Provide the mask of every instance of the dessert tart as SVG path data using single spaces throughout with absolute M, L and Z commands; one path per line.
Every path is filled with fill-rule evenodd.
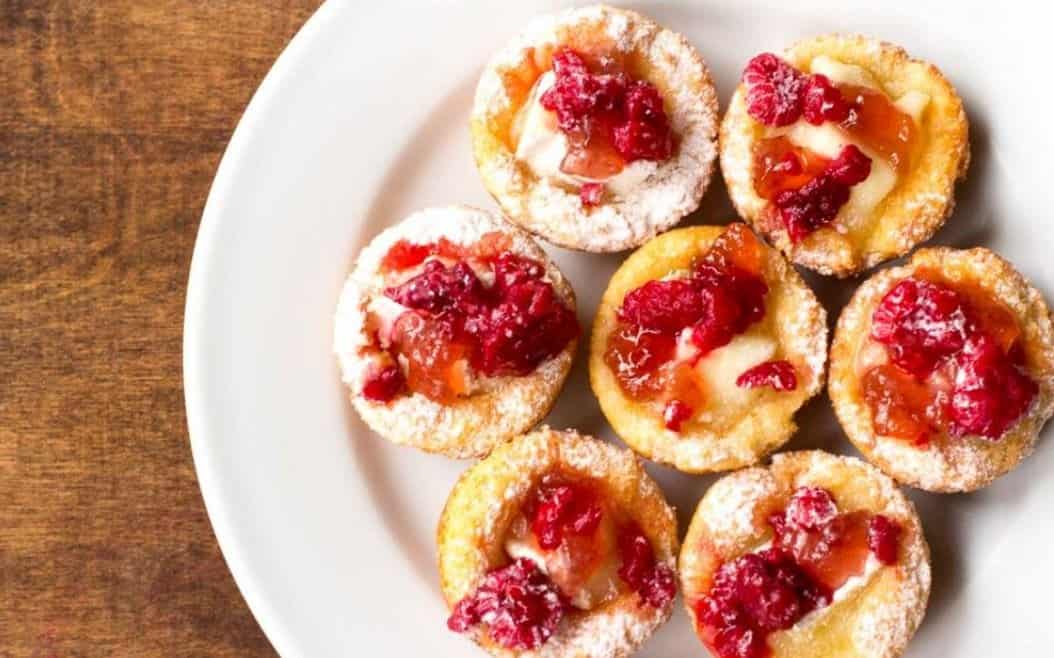
M 632 248 L 677 223 L 682 217 L 696 209 L 710 180 L 717 151 L 717 99 L 710 73 L 698 52 L 682 37 L 636 12 L 596 5 L 541 17 L 496 55 L 486 67 L 477 88 L 470 124 L 476 162 L 484 184 L 513 222 L 559 246 L 594 252 L 610 252 Z
M 657 486 L 631 452 L 576 433 L 543 428 L 517 440 L 503 444 L 462 476 L 450 494 L 439 523 L 438 543 L 441 590 L 451 609 L 448 628 L 469 636 L 494 656 L 616 658 L 630 655 L 670 616 L 676 591 L 675 562 L 678 543 L 676 517 Z
M 888 477 L 859 460 L 816 451 L 776 454 L 770 467 L 752 467 L 726 476 L 709 488 L 694 514 L 680 554 L 680 578 L 686 609 L 701 640 L 715 658 L 895 658 L 901 655 L 924 616 L 930 588 L 929 550 L 913 506 Z
M 488 212 L 463 206 L 421 210 L 380 234 L 361 252 L 342 293 L 337 310 L 334 335 L 335 349 L 354 406 L 371 429 L 393 442 L 461 458 L 484 456 L 495 444 L 528 430 L 548 413 L 570 369 L 580 330 L 576 316 L 574 292 L 557 267 L 528 234 Z
M 968 125 L 961 101 L 953 87 L 933 65 L 912 58 L 898 46 L 862 37 L 835 34 L 804 40 L 780 55 L 764 53 L 750 60 L 724 118 L 720 134 L 722 171 L 732 200 L 740 215 L 794 262 L 824 274 L 848 276 L 905 253 L 932 236 L 953 210 L 955 181 L 965 176 L 969 160 Z
M 732 469 L 754 463 L 789 439 L 796 428 L 792 415 L 822 387 L 827 345 L 826 312 L 792 266 L 776 251 L 763 244 L 744 223 L 678 229 L 653 239 L 628 258 L 614 275 L 602 299 L 593 326 L 590 349 L 590 380 L 602 409 L 615 431 L 639 454 L 690 473 Z
M 907 265 L 882 271 L 861 285 L 839 319 L 832 347 L 829 391 L 833 406 L 848 437 L 867 458 L 898 481 L 931 491 L 952 492 L 977 490 L 1012 469 L 1032 451 L 1041 427 L 1054 411 L 1054 331 L 1048 307 L 1040 295 L 1009 263 L 987 249 L 932 248 L 918 251 Z

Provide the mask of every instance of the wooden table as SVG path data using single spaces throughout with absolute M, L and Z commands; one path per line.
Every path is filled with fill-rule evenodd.
M 185 285 L 200 213 L 221 153 L 247 101 L 281 49 L 318 5 L 318 0 L 80 0 L 40 2 L 14 0 L 0 3 L 0 449 L 0 656 L 227 656 L 274 655 L 226 570 L 199 495 L 187 438 L 181 381 L 181 343 Z

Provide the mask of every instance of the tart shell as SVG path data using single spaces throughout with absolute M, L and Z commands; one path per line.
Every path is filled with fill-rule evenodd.
M 503 563 L 502 539 L 533 487 L 552 469 L 598 480 L 611 500 L 638 523 L 652 545 L 657 563 L 675 567 L 678 544 L 677 519 L 658 486 L 647 474 L 631 452 L 572 431 L 555 431 L 544 427 L 517 440 L 502 445 L 462 475 L 449 496 L 439 522 L 437 534 L 439 575 L 443 595 L 450 608 L 475 591 L 487 571 Z M 673 601 L 660 610 L 641 603 L 636 593 L 626 593 L 597 609 L 572 613 L 545 644 L 531 651 L 513 651 L 495 644 L 483 633 L 477 631 L 473 639 L 494 656 L 622 658 L 631 654 L 672 614 Z
M 768 202 L 754 190 L 752 170 L 752 147 L 764 128 L 747 114 L 745 84 L 738 85 L 720 128 L 721 169 L 732 201 L 739 214 L 795 263 L 829 276 L 847 277 L 902 255 L 931 237 L 944 223 L 955 207 L 954 188 L 957 181 L 965 178 L 970 159 L 967 118 L 961 100 L 953 86 L 934 65 L 911 57 L 904 49 L 892 44 L 857 35 L 830 34 L 798 42 L 782 54 L 791 65 L 808 74 L 812 58 L 822 55 L 867 69 L 888 93 L 896 97 L 915 89 L 931 96 L 922 121 L 923 140 L 914 166 L 876 209 L 862 244 L 852 248 L 846 237 L 832 230 L 820 230 L 794 245 L 781 222 L 764 221 Z
M 890 478 L 858 459 L 832 455 L 819 450 L 775 454 L 771 466 L 745 469 L 723 477 L 708 490 L 695 511 L 681 551 L 679 566 L 685 604 L 694 629 L 697 622 L 692 603 L 708 593 L 715 572 L 722 563 L 762 547 L 772 537 L 766 518 L 784 505 L 793 491 L 800 486 L 817 486 L 829 490 L 843 513 L 862 510 L 891 517 L 902 526 L 898 564 L 879 569 L 872 578 L 853 593 L 806 618 L 790 630 L 776 632 L 769 637 L 773 658 L 802 658 L 851 655 L 866 658 L 895 658 L 901 655 L 924 617 L 931 584 L 929 549 L 915 508 Z
M 716 154 L 718 103 L 710 72 L 697 50 L 682 36 L 633 11 L 593 5 L 538 18 L 488 63 L 478 84 L 470 124 L 475 160 L 484 184 L 510 219 L 529 231 L 561 247 L 594 252 L 613 252 L 632 248 L 672 226 L 697 207 L 711 179 Z M 628 59 L 664 96 L 671 127 L 680 142 L 672 158 L 659 164 L 657 170 L 630 195 L 591 208 L 584 207 L 577 191 L 535 176 L 524 163 L 517 161 L 509 130 L 538 78 L 551 68 L 551 53 L 562 45 L 585 51 L 614 48 Z
M 575 296 L 569 283 L 545 252 L 529 235 L 494 214 L 465 206 L 452 206 L 419 211 L 381 233 L 362 250 L 341 294 L 335 319 L 334 344 L 345 382 L 351 390 L 351 402 L 362 418 L 373 431 L 394 443 L 456 458 L 476 458 L 487 454 L 497 444 L 529 430 L 545 417 L 554 404 L 571 367 L 577 344 L 574 340 L 558 355 L 542 363 L 528 376 L 490 378 L 486 389 L 448 405 L 440 404 L 418 393 L 401 395 L 388 403 L 369 401 L 360 393 L 369 361 L 359 351 L 372 341 L 365 330 L 366 306 L 370 300 L 384 293 L 384 279 L 379 273 L 381 260 L 398 240 L 424 244 L 443 238 L 462 245 L 472 245 L 485 233 L 499 231 L 512 237 L 512 253 L 536 260 L 546 266 L 546 276 L 560 299 L 574 311 Z
M 795 391 L 765 392 L 762 401 L 726 432 L 716 433 L 696 423 L 690 424 L 680 433 L 668 430 L 651 402 L 635 400 L 626 395 L 604 358 L 609 339 L 617 325 L 617 312 L 626 294 L 649 281 L 660 279 L 673 271 L 690 267 L 693 260 L 707 250 L 725 228 L 720 226 L 698 226 L 674 230 L 652 240 L 633 253 L 613 276 L 602 298 L 593 326 L 590 347 L 590 381 L 603 412 L 617 434 L 640 455 L 688 473 L 701 473 L 733 469 L 755 463 L 785 443 L 797 429 L 792 415 L 822 388 L 827 345 L 826 312 L 796 271 L 778 252 L 761 243 L 764 260 L 764 279 L 770 290 L 766 296 L 766 313 L 775 313 L 774 329 L 787 358 L 796 364 L 799 384 Z
M 982 488 L 1013 469 L 1033 450 L 1041 428 L 1054 412 L 1054 327 L 1048 307 L 1041 295 L 1011 264 L 988 249 L 980 248 L 961 250 L 941 247 L 921 250 L 915 253 L 907 265 L 885 270 L 871 277 L 860 286 L 839 318 L 831 350 L 829 393 L 836 413 L 848 437 L 867 459 L 900 482 L 933 492 L 964 492 Z M 976 284 L 1002 302 L 1013 312 L 1021 329 L 1030 375 L 1039 386 L 1039 392 L 1029 411 L 997 442 L 969 436 L 959 438 L 939 437 L 923 447 L 913 446 L 899 439 L 876 435 L 870 410 L 859 389 L 859 378 L 855 370 L 856 354 L 870 334 L 872 314 L 883 297 L 894 285 L 921 268 L 936 270 L 951 281 L 963 280 Z

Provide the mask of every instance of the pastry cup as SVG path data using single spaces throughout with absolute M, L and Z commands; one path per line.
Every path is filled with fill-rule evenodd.
M 677 520 L 658 485 L 647 475 L 633 453 L 572 431 L 556 431 L 544 427 L 513 442 L 503 444 L 461 476 L 450 495 L 441 516 L 437 534 L 439 575 L 443 596 L 450 607 L 474 592 L 488 571 L 506 562 L 502 540 L 533 487 L 548 473 L 555 471 L 594 479 L 602 485 L 605 495 L 638 524 L 650 542 L 657 562 L 673 569 L 678 548 Z M 530 652 L 505 649 L 489 638 L 483 629 L 474 630 L 473 640 L 494 656 L 622 658 L 631 654 L 672 614 L 673 600 L 660 610 L 643 603 L 635 592 L 628 592 L 596 609 L 570 612 L 547 642 Z
M 773 537 L 766 518 L 783 506 L 796 487 L 815 486 L 829 490 L 842 512 L 865 511 L 886 516 L 901 524 L 897 565 L 883 566 L 845 596 L 809 614 L 790 629 L 776 632 L 768 637 L 772 658 L 809 658 L 853 656 L 864 658 L 895 658 L 901 655 L 924 617 L 930 589 L 931 578 L 929 550 L 914 506 L 887 476 L 858 459 L 836 456 L 818 450 L 775 454 L 769 467 L 754 467 L 732 473 L 717 481 L 705 494 L 694 513 L 681 550 L 679 564 L 684 602 L 694 627 L 698 624 L 693 603 L 706 595 L 720 564 L 763 547 Z
M 682 36 L 633 11 L 592 5 L 538 18 L 488 63 L 478 84 L 470 124 L 475 158 L 483 183 L 512 221 L 550 242 L 563 247 L 592 252 L 613 252 L 632 248 L 671 227 L 697 208 L 710 181 L 717 152 L 717 99 L 710 73 L 698 51 Z M 538 78 L 552 68 L 551 55 L 561 45 L 590 53 L 616 52 L 626 58 L 633 70 L 660 90 L 678 144 L 672 157 L 661 163 L 650 177 L 626 196 L 591 207 L 583 206 L 578 191 L 537 175 L 516 158 L 511 129 Z
M 900 177 L 895 187 L 873 210 L 870 220 L 844 234 L 827 226 L 795 244 L 777 215 L 767 212 L 770 203 L 756 194 L 752 176 L 753 146 L 766 128 L 748 115 L 745 84 L 738 85 L 721 124 L 720 135 L 721 169 L 732 201 L 739 214 L 793 262 L 826 275 L 849 276 L 906 253 L 929 238 L 943 225 L 955 206 L 954 190 L 956 182 L 965 177 L 970 159 L 967 118 L 956 90 L 934 65 L 911 57 L 899 46 L 858 35 L 830 34 L 800 41 L 781 54 L 788 63 L 807 74 L 813 59 L 821 55 L 866 69 L 892 98 L 914 90 L 927 94 L 931 99 L 921 118 L 921 143 L 912 168 Z
M 917 251 L 907 265 L 885 270 L 871 277 L 860 286 L 839 318 L 831 350 L 829 394 L 839 420 L 848 437 L 869 461 L 900 482 L 933 492 L 964 492 L 982 488 L 1013 469 L 1032 452 L 1042 426 L 1054 412 L 1054 329 L 1048 307 L 1039 292 L 1004 259 L 984 248 L 961 250 L 939 247 Z M 996 442 L 970 436 L 956 438 L 941 436 L 920 447 L 896 438 L 877 435 L 869 407 L 862 397 L 856 367 L 857 353 L 870 334 L 872 314 L 887 292 L 919 269 L 936 270 L 951 281 L 969 282 L 978 285 L 1013 312 L 1021 328 L 1030 375 L 1040 388 L 1029 411 Z
M 725 228 L 717 225 L 681 228 L 655 238 L 633 253 L 614 274 L 603 296 L 594 321 L 590 346 L 590 381 L 605 416 L 617 434 L 640 455 L 691 474 L 728 470 L 753 464 L 785 443 L 797 429 L 792 415 L 822 388 L 827 345 L 826 312 L 793 267 L 775 250 L 761 244 L 764 266 L 763 277 L 769 289 L 765 299 L 767 317 L 761 322 L 776 339 L 782 352 L 796 366 L 799 384 L 794 391 L 761 391 L 756 403 L 730 428 L 716 432 L 703 423 L 690 423 L 679 433 L 666 429 L 660 408 L 650 401 L 639 401 L 627 396 L 603 356 L 618 322 L 617 312 L 626 294 L 648 282 L 687 268 L 712 245 Z
M 560 299 L 574 311 L 575 296 L 569 283 L 549 257 L 529 235 L 494 214 L 465 206 L 450 206 L 419 211 L 379 234 L 360 253 L 342 292 L 336 314 L 334 334 L 334 347 L 353 406 L 371 429 L 391 442 L 455 458 L 476 458 L 487 454 L 495 445 L 533 428 L 552 408 L 570 370 L 578 340 L 571 341 L 560 354 L 542 363 L 528 375 L 487 378 L 485 389 L 450 404 L 441 404 L 418 393 L 400 396 L 388 403 L 370 401 L 360 393 L 370 362 L 361 352 L 372 340 L 366 328 L 366 308 L 370 300 L 383 294 L 386 283 L 380 272 L 381 261 L 399 239 L 423 245 L 444 238 L 458 245 L 470 246 L 488 232 L 502 232 L 511 238 L 511 253 L 533 259 L 545 265 L 547 279 Z

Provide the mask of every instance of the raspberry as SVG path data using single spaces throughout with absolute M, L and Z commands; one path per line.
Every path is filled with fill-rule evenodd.
M 676 595 L 676 585 L 673 572 L 667 565 L 656 562 L 653 550 L 649 541 L 639 526 L 634 521 L 619 530 L 618 545 L 621 562 L 618 574 L 629 587 L 640 595 L 644 602 L 656 608 L 664 608 Z
M 590 207 L 596 206 L 600 204 L 603 198 L 604 186 L 602 183 L 584 183 L 579 190 L 579 195 L 583 206 Z
M 680 400 L 670 400 L 665 406 L 663 416 L 664 424 L 667 429 L 675 432 L 679 432 L 684 422 L 690 419 L 694 412 L 691 406 Z
M 463 633 L 483 623 L 493 640 L 505 648 L 515 650 L 530 650 L 541 646 L 552 636 L 569 607 L 553 582 L 530 560 L 521 558 L 506 566 L 490 571 L 474 593 L 458 602 L 447 622 L 448 629 Z
M 804 486 L 795 490 L 790 499 L 784 513 L 784 518 L 791 527 L 812 530 L 818 529 L 835 518 L 838 513 L 838 508 L 831 494 L 825 489 L 818 487 Z
M 809 77 L 805 85 L 803 95 L 803 117 L 810 123 L 814 125 L 820 125 L 826 121 L 839 123 L 847 119 L 850 113 L 850 105 L 846 102 L 838 88 L 833 85 L 827 77 L 821 74 L 814 74 Z
M 794 367 L 791 363 L 785 360 L 770 361 L 759 364 L 742 373 L 736 380 L 736 385 L 740 387 L 751 388 L 763 386 L 769 386 L 778 391 L 788 391 L 797 388 L 797 379 Z
M 960 297 L 955 291 L 943 285 L 923 280 L 905 279 L 892 288 L 883 298 L 872 315 L 871 337 L 885 346 L 892 362 L 918 378 L 924 378 L 931 373 L 942 359 L 956 353 L 962 349 L 967 337 L 975 329 L 969 319 Z
M 958 368 L 950 406 L 951 434 L 958 436 L 970 434 L 993 440 L 999 440 L 1009 427 L 1015 423 L 1027 410 L 1038 392 L 1037 384 L 1030 378 L 1000 350 L 996 342 L 985 334 L 978 334 L 968 340 L 956 360 Z
M 802 114 L 805 76 L 796 69 L 774 54 L 764 52 L 750 60 L 744 71 L 743 80 L 746 85 L 746 97 L 748 114 L 763 124 L 771 126 L 784 126 L 795 122 Z
M 540 102 L 545 109 L 556 113 L 559 127 L 565 132 L 571 132 L 583 128 L 585 123 L 596 115 L 617 110 L 622 103 L 628 79 L 621 75 L 595 75 L 590 72 L 584 59 L 571 49 L 563 48 L 553 54 L 553 68 L 556 78 L 555 84 L 542 95 Z
M 672 279 L 668 280 L 651 281 L 625 295 L 618 313 L 619 319 L 647 330 L 653 330 L 672 335 L 698 321 L 707 310 L 706 301 L 698 286 L 690 279 Z
M 822 173 L 797 190 L 786 190 L 777 194 L 773 201 L 787 229 L 792 242 L 799 242 L 816 230 L 825 226 L 833 221 L 840 209 L 849 199 L 851 186 L 867 178 L 870 172 L 870 159 L 855 146 L 847 145 Z
M 767 285 L 758 276 L 730 264 L 720 267 L 704 262 L 694 271 L 693 278 L 701 288 L 705 311 L 693 327 L 692 342 L 705 354 L 726 344 L 752 324 L 764 317 L 764 298 L 768 290 Z
M 372 401 L 385 403 L 395 398 L 403 389 L 406 383 L 401 369 L 395 365 L 388 365 L 381 368 L 372 369 L 368 372 L 366 380 L 363 386 L 362 393 L 365 398 Z
M 438 313 L 450 311 L 462 313 L 473 313 L 484 301 L 485 292 L 483 286 L 473 270 L 463 261 L 448 267 L 438 260 L 431 260 L 426 263 L 422 272 L 399 286 L 389 288 L 385 291 L 385 295 L 407 308 Z
M 881 563 L 888 565 L 896 565 L 898 558 L 898 544 L 900 535 L 902 531 L 901 526 L 895 521 L 883 515 L 877 515 L 871 518 L 868 528 L 868 544 L 870 549 Z
M 540 547 L 545 550 L 554 550 L 562 544 L 565 533 L 587 536 L 592 534 L 599 525 L 603 515 L 603 510 L 593 491 L 584 486 L 543 481 L 534 494 L 534 499 L 529 507 L 533 510 L 531 528 Z

